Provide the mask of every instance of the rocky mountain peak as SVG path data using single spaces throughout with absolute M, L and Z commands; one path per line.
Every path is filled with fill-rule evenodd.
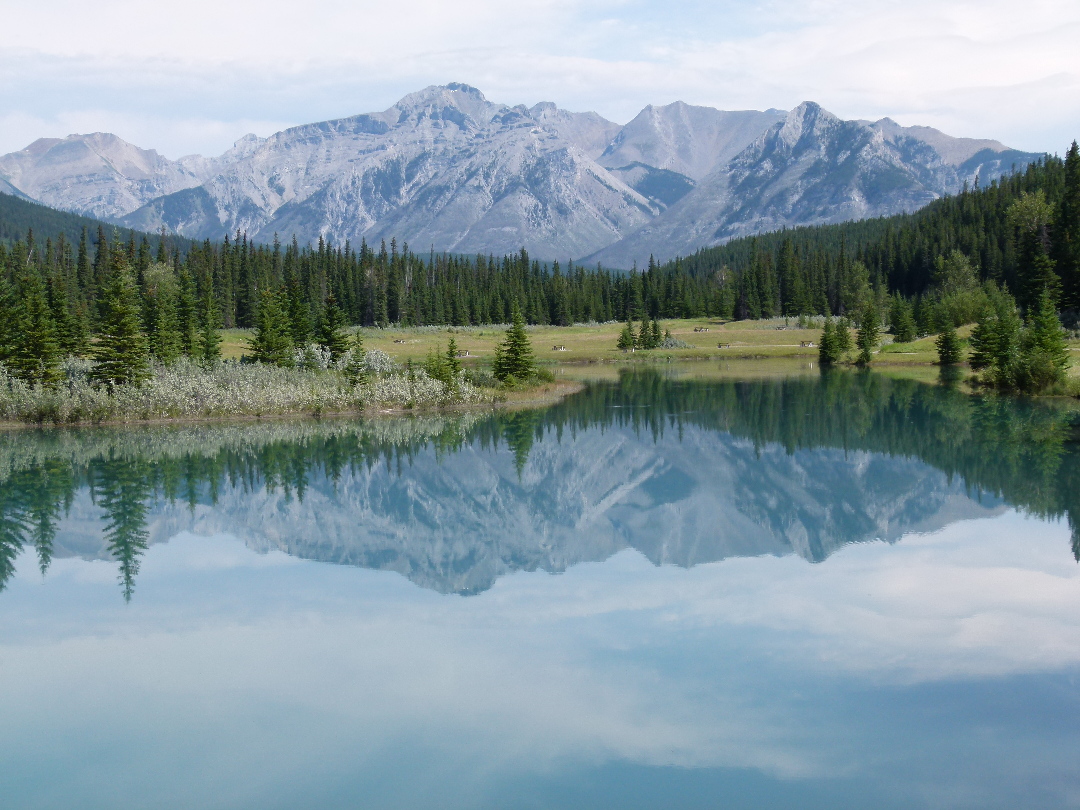
M 904 127 L 891 120 L 843 121 L 809 100 L 790 111 L 725 111 L 679 102 L 647 106 L 623 127 L 593 112 L 570 112 L 549 101 L 513 106 L 491 102 L 476 87 L 456 82 L 412 92 L 384 111 L 290 127 L 265 139 L 247 134 L 219 157 L 188 156 L 174 162 L 106 132 L 38 140 L 23 150 L 0 157 L 0 190 L 151 232 L 163 227 L 192 238 L 217 238 L 241 228 L 255 241 L 293 233 L 303 242 L 323 237 L 335 243 L 393 237 L 441 250 L 490 253 L 517 252 L 522 246 L 541 259 L 583 259 L 625 269 L 654 255 L 662 261 L 740 235 L 778 228 L 910 211 L 979 177 L 983 182 L 1038 157 L 1010 150 L 995 141 L 952 138 L 928 127 Z
M 399 127 L 414 125 L 426 119 L 435 122 L 448 122 L 465 129 L 470 124 L 481 127 L 489 123 L 506 106 L 489 102 L 480 90 L 465 84 L 454 82 L 446 85 L 434 85 L 407 95 L 390 108 L 386 113 L 397 112 L 396 120 L 386 122 Z
M 840 123 L 840 119 L 825 110 L 816 102 L 804 101 L 788 113 L 783 123 L 776 131 L 775 142 L 789 151 L 793 150 L 808 137 L 821 138 L 827 129 L 831 129 Z

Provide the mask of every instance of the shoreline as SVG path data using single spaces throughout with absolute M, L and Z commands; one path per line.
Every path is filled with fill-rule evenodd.
M 268 421 L 330 419 L 442 414 L 521 409 L 544 406 L 556 403 L 584 389 L 586 383 L 575 380 L 558 380 L 552 383 L 545 383 L 533 389 L 510 393 L 524 396 L 480 403 L 460 403 L 436 407 L 409 408 L 404 406 L 354 410 L 326 411 L 318 413 L 303 411 L 263 414 L 238 414 L 223 416 L 184 416 L 153 419 L 85 421 L 60 423 L 52 422 L 0 421 L 0 431 L 75 429 L 107 427 L 126 427 L 252 423 Z

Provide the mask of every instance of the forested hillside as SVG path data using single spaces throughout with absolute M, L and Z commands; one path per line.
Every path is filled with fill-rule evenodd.
M 70 243 L 77 243 L 84 228 L 93 233 L 104 223 L 95 219 L 66 211 L 59 210 L 0 192 L 0 244 L 5 244 L 9 247 L 19 240 L 24 240 L 31 231 L 42 239 L 50 238 L 57 244 L 61 238 Z M 126 240 L 134 234 L 139 240 L 144 236 L 141 232 L 120 228 L 117 232 L 120 238 Z M 157 235 L 149 234 L 147 238 L 155 249 L 159 240 Z M 173 238 L 172 242 L 188 242 Z M 113 226 L 105 226 L 111 230 Z
M 703 316 L 746 318 L 824 314 L 859 316 L 872 299 L 881 307 L 890 293 L 921 301 L 937 301 L 987 279 L 1010 288 L 1024 310 L 1047 288 L 1062 308 L 1080 308 L 1080 155 L 1074 143 L 1065 160 L 1047 158 L 1015 176 L 938 201 L 913 214 L 839 225 L 784 231 L 746 239 L 627 275 L 609 270 L 532 261 L 525 250 L 506 256 L 416 255 L 406 244 L 301 245 L 295 240 L 254 245 L 242 232 L 217 244 L 138 234 L 0 195 L 0 264 L 3 268 L 0 335 L 7 347 L 20 331 L 49 330 L 63 352 L 78 351 L 101 326 L 110 278 L 130 271 L 132 297 L 151 347 L 168 345 L 167 354 L 191 352 L 197 333 L 216 326 L 257 327 L 261 314 L 280 313 L 295 345 L 303 345 L 315 335 L 329 308 L 354 325 L 474 324 L 507 322 L 516 301 L 528 322 L 545 324 Z M 936 316 L 923 306 L 919 331 L 928 331 Z M 957 319 L 971 318 L 970 306 Z
M 739 239 L 666 264 L 662 273 L 685 273 L 734 287 L 735 316 L 746 317 L 851 311 L 852 290 L 864 279 L 872 285 L 910 298 L 927 293 L 934 286 L 937 260 L 956 251 L 968 257 L 982 279 L 1005 285 L 1023 301 L 1032 298 L 1032 287 L 1040 287 L 1049 268 L 1058 278 L 1061 307 L 1080 309 L 1080 159 L 1075 142 L 1064 160 L 1051 156 L 1012 176 L 934 202 L 914 213 L 833 225 L 794 229 Z

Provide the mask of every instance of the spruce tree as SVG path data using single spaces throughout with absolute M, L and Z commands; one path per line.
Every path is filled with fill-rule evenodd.
M 144 317 L 149 348 L 152 355 L 160 362 L 167 365 L 175 361 L 182 352 L 182 339 L 178 306 L 178 285 L 172 270 L 168 265 L 154 263 L 144 273 Z
M 971 338 L 972 353 L 970 359 L 971 368 L 978 370 L 985 369 L 987 380 L 1000 388 L 1015 388 L 1020 359 L 1020 343 L 1022 324 L 1017 313 L 1016 302 L 1007 292 L 993 288 L 989 295 L 989 305 L 985 308 L 976 325 Z
M 197 335 L 199 327 L 199 316 L 196 284 L 189 271 L 184 266 L 177 275 L 177 297 L 176 301 L 180 349 L 182 354 L 189 356 L 198 356 Z
M 100 300 L 101 318 L 97 344 L 92 348 L 96 364 L 90 373 L 93 380 L 111 387 L 122 384 L 139 384 L 149 376 L 148 348 L 146 337 L 142 329 L 138 290 L 124 250 L 111 251 L 110 268 Z
M 58 381 L 60 374 L 59 362 L 60 356 L 52 314 L 47 301 L 45 287 L 37 273 L 30 270 L 20 278 L 18 300 L 15 311 L 13 352 L 7 362 L 13 373 L 28 383 L 52 386 Z
M 58 276 L 53 276 L 49 283 L 49 303 L 56 329 L 56 339 L 61 357 L 82 354 L 86 349 L 88 337 L 85 325 L 70 305 L 64 280 Z
M 294 361 L 294 346 L 283 294 L 273 290 L 263 290 L 260 295 L 256 315 L 256 329 L 249 346 L 256 361 L 268 364 L 283 366 L 292 366 Z
M 657 320 L 652 320 L 651 344 L 650 348 L 656 348 L 660 347 L 663 341 L 660 324 Z
M 195 354 L 201 362 L 207 365 L 212 365 L 221 359 L 220 343 L 221 337 L 218 330 L 220 323 L 220 314 L 213 294 L 212 279 L 207 284 L 201 299 L 199 317 L 199 332 L 195 350 Z
M 943 329 L 936 340 L 936 347 L 938 355 L 938 364 L 942 366 L 956 365 L 961 360 L 961 349 L 956 330 L 951 320 L 947 320 Z
M 1080 309 L 1080 147 L 1074 139 L 1067 152 L 1064 164 L 1064 188 L 1055 223 L 1054 234 L 1056 266 L 1063 283 L 1063 307 L 1073 309 Z
M 624 326 L 619 336 L 617 343 L 617 348 L 625 352 L 633 349 L 635 344 L 635 339 L 633 329 L 629 319 Z
M 897 294 L 893 300 L 890 318 L 891 329 L 896 343 L 907 343 L 913 341 L 916 336 L 916 327 L 911 305 L 903 298 Z
M 362 385 L 368 381 L 368 374 L 365 359 L 365 353 L 361 331 L 358 328 L 353 337 L 353 341 L 348 362 L 346 364 L 344 370 L 347 379 L 354 385 Z
M 1068 346 L 1050 292 L 1045 289 L 1037 303 L 1029 325 L 1024 331 L 1021 342 L 1021 360 L 1019 372 L 1019 387 L 1030 392 L 1041 392 L 1064 383 L 1069 362 Z
M 834 333 L 835 337 L 835 343 L 837 351 L 841 357 L 852 349 L 851 324 L 847 318 L 842 316 L 836 320 Z
M 826 317 L 819 343 L 819 364 L 822 366 L 830 366 L 836 363 L 841 359 L 842 355 L 837 338 L 837 329 L 831 317 Z
M 868 366 L 873 360 L 873 351 L 877 348 L 880 332 L 880 325 L 877 310 L 871 298 L 866 304 L 863 311 L 856 341 L 859 352 L 857 363 L 862 366 Z
M 525 323 L 519 306 L 515 300 L 512 305 L 511 317 L 512 321 L 506 332 L 505 339 L 498 348 L 493 366 L 493 374 L 500 382 L 511 376 L 519 382 L 527 381 L 535 375 L 536 369 L 533 351 L 525 327 Z
M 458 349 L 455 338 L 452 335 L 449 340 L 446 352 L 446 362 L 451 378 L 456 380 L 462 369 L 462 364 L 458 355 Z
M 346 322 L 346 316 L 339 306 L 333 292 L 326 298 L 316 337 L 317 343 L 329 352 L 333 362 L 339 359 L 349 348 L 348 336 L 345 330 Z

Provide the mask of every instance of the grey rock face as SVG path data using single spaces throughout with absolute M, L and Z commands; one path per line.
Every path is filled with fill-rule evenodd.
M 927 127 L 904 128 L 887 119 L 875 123 L 843 121 L 812 102 L 805 102 L 756 138 L 746 149 L 712 172 L 670 208 L 626 238 L 588 258 L 621 268 L 646 261 L 651 254 L 662 261 L 740 236 L 802 225 L 833 223 L 912 211 L 979 178 L 986 182 L 1039 156 L 1010 150 L 996 142 L 952 138 Z
M 142 150 L 109 133 L 95 133 L 87 135 L 72 135 L 62 139 L 39 139 L 23 150 L 0 157 L 0 176 L 28 196 L 48 205 L 100 218 L 113 218 L 128 212 L 161 195 L 199 185 L 208 175 L 211 162 L 201 158 L 190 164 L 166 159 L 152 150 Z
M 600 157 L 600 163 L 609 168 L 617 168 L 635 163 L 678 173 L 698 182 L 719 166 L 724 165 L 745 149 L 764 131 L 786 117 L 784 111 L 725 111 L 675 102 L 661 107 L 648 106 L 621 130 Z
M 147 231 L 164 228 L 194 238 L 217 238 L 240 229 L 257 241 L 270 241 L 275 233 L 308 241 L 322 236 L 335 243 L 396 237 L 417 249 L 504 254 L 525 247 L 536 257 L 598 260 L 617 268 L 685 253 L 737 236 L 782 227 L 910 211 L 979 177 L 984 181 L 1034 158 L 991 141 L 952 138 L 927 127 L 901 127 L 887 118 L 878 122 L 842 121 L 809 102 L 786 114 L 777 110 L 727 112 L 680 103 L 646 108 L 625 127 L 591 113 L 570 113 L 546 102 L 530 108 L 491 103 L 475 87 L 451 84 L 410 94 L 385 111 L 290 128 L 264 140 L 248 134 L 220 157 L 189 156 L 173 161 L 104 133 L 38 141 L 21 151 L 0 157 L 0 184 L 49 205 L 112 220 Z

